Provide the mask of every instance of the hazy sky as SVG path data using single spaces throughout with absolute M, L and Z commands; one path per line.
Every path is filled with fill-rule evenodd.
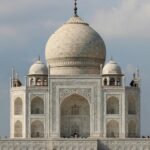
M 64 23 L 73 15 L 73 0 L 62 0 L 64 1 L 56 0 L 0 0 L 0 136 L 9 135 L 9 80 L 12 66 L 13 68 L 14 66 L 23 82 L 25 76 L 28 72 L 29 67 L 40 54 L 44 62 L 45 60 L 45 45 L 50 35 Z M 133 72 L 135 71 L 137 67 L 140 69 L 142 82 L 141 93 L 141 124 L 142 134 L 146 135 L 150 135 L 150 84 L 150 8 L 150 0 L 78 0 L 78 13 L 82 19 L 89 23 L 104 39 L 107 49 L 107 60 L 112 56 L 120 65 L 123 71 L 127 76 L 127 84 L 131 80 Z

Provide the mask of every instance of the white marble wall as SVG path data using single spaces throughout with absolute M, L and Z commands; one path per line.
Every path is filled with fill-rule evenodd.
M 119 123 L 119 137 L 124 138 L 128 136 L 128 120 L 132 119 L 136 120 L 137 126 L 137 135 L 140 136 L 140 91 L 138 88 L 134 88 L 121 86 L 108 86 L 102 87 L 102 78 L 99 76 L 51 76 L 49 79 L 49 87 L 19 87 L 11 89 L 11 105 L 10 116 L 11 114 L 10 126 L 11 132 L 10 137 L 13 138 L 14 136 L 14 122 L 19 119 L 23 124 L 23 138 L 31 138 L 31 133 L 30 129 L 32 121 L 40 120 L 44 125 L 45 138 L 54 137 L 60 137 L 61 122 L 60 113 L 61 104 L 65 99 L 73 94 L 77 94 L 85 98 L 89 104 L 90 108 L 90 137 L 106 137 L 106 130 L 107 122 L 114 120 Z M 31 111 L 31 100 L 37 96 L 44 100 L 44 114 L 36 115 L 31 114 L 30 109 Z M 119 114 L 111 115 L 106 113 L 106 100 L 113 96 L 119 100 Z M 128 105 L 127 101 L 128 95 L 133 95 L 137 101 L 136 105 L 137 113 L 136 115 L 128 115 Z M 22 98 L 23 104 L 23 115 L 14 115 L 14 100 L 18 97 Z
M 31 136 L 31 130 L 30 132 L 31 124 L 32 122 L 38 120 L 42 121 L 44 125 L 45 137 L 48 137 L 48 135 L 47 133 L 49 132 L 47 123 L 48 123 L 49 113 L 48 108 L 48 97 L 47 99 L 48 92 L 48 88 L 46 87 L 28 87 L 30 88 L 24 87 L 13 87 L 15 88 L 11 88 L 10 93 L 11 100 L 10 101 L 10 137 L 13 138 L 14 138 L 14 123 L 18 120 L 22 122 L 22 138 L 30 138 Z M 31 105 L 30 105 L 33 98 L 39 96 L 44 102 L 44 114 L 37 115 L 31 114 Z M 20 98 L 22 99 L 23 107 L 23 111 L 22 115 L 15 115 L 14 112 L 14 101 L 17 99 L 15 98 Z
M 126 133 L 125 128 L 125 88 L 121 86 L 108 86 L 107 88 L 107 86 L 103 88 L 103 93 L 104 97 L 103 98 L 104 102 L 103 106 L 104 104 L 104 124 L 103 122 L 104 128 L 104 132 L 103 137 L 108 137 L 106 136 L 107 128 L 106 130 L 107 124 L 109 121 L 113 121 L 113 120 L 118 122 L 119 124 L 119 136 L 120 138 L 124 138 L 125 136 L 125 131 Z M 108 99 L 112 97 L 114 97 L 119 100 L 119 113 L 117 114 L 107 114 L 106 110 L 107 102 Z
M 22 124 L 22 135 L 24 139 L 26 136 L 26 88 L 24 87 L 15 87 L 17 88 L 12 88 L 10 91 L 10 137 L 13 138 L 14 138 L 14 125 L 17 120 L 19 120 Z M 22 101 L 22 114 L 20 115 L 15 115 L 14 112 L 14 103 L 17 98 L 20 98 Z
M 49 87 L 50 85 L 49 92 L 49 97 L 50 103 L 49 107 L 51 108 L 50 110 L 50 114 L 49 118 L 50 122 L 50 132 L 51 130 L 50 136 L 53 137 L 60 137 L 60 124 L 61 126 L 60 117 L 60 106 L 64 99 L 73 94 L 77 94 L 85 98 L 88 102 L 90 106 L 90 135 L 93 137 L 98 137 L 101 135 L 102 123 L 102 112 L 103 112 L 101 108 L 103 107 L 102 104 L 102 95 L 101 78 L 100 76 L 92 77 L 86 77 L 82 76 L 74 77 L 58 77 L 54 76 L 54 77 L 49 78 Z

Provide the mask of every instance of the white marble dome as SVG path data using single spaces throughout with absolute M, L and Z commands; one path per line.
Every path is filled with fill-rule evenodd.
M 38 60 L 30 67 L 29 72 L 28 76 L 29 75 L 48 75 L 48 69 L 46 65 L 40 60 Z
M 104 67 L 102 73 L 104 75 L 121 75 L 122 73 L 121 68 L 114 60 L 110 60 Z
M 100 64 L 104 64 L 106 55 L 106 51 L 104 42 L 103 40 L 97 32 L 93 29 L 79 17 L 72 17 L 72 18 L 56 31 L 49 39 L 46 45 L 45 55 L 46 57 L 47 63 L 50 65 L 51 69 L 51 74 L 65 75 L 76 74 L 99 74 L 100 70 Z

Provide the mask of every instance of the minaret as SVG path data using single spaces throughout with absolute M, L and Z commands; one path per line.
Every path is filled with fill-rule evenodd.
M 136 69 L 136 73 L 133 73 L 133 78 L 131 82 L 130 81 L 130 86 L 133 87 L 139 87 L 140 85 L 140 76 L 139 69 Z
M 14 68 L 12 68 L 11 82 L 11 87 L 18 87 L 22 86 L 22 84 L 20 80 L 19 79 L 18 72 L 17 74 Z

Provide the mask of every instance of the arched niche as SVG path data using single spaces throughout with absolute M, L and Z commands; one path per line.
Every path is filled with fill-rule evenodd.
M 106 104 L 107 102 L 106 106 L 106 110 L 107 114 L 119 114 L 119 101 L 116 97 L 112 96 L 114 97 L 109 97 L 111 98 L 107 99 L 107 101 Z
M 33 122 L 32 121 L 31 128 L 31 137 L 34 138 L 43 138 L 44 136 L 44 126 L 43 122 L 42 122 L 38 120 L 37 120 Z
M 23 111 L 23 108 L 22 99 L 18 97 L 18 98 L 15 99 L 14 104 L 14 114 L 17 115 L 22 115 Z
M 120 137 L 119 136 L 119 125 L 118 121 L 112 120 L 113 121 L 109 121 L 106 126 L 108 127 L 106 127 L 107 129 L 107 137 L 114 138 Z
M 134 96 L 128 96 L 128 114 L 132 114 L 130 115 L 135 114 L 136 114 L 136 101 Z
M 83 97 L 77 94 L 74 94 L 70 96 L 66 98 L 65 98 L 61 104 L 61 128 L 60 126 L 61 132 L 61 137 L 68 137 L 66 138 L 75 137 L 86 137 L 90 136 L 90 107 L 88 101 Z
M 44 86 L 47 86 L 48 84 L 47 78 L 44 78 L 43 83 Z
M 42 79 L 41 78 L 37 78 L 36 81 L 36 85 L 38 86 L 42 86 Z
M 115 78 L 111 77 L 109 83 L 110 86 L 115 86 Z
M 14 137 L 22 137 L 22 125 L 21 120 L 20 122 L 19 120 L 15 122 L 14 127 Z
M 103 83 L 105 87 L 108 83 L 107 78 L 104 78 Z
M 36 97 L 32 99 L 31 102 L 31 114 L 44 114 L 44 103 L 43 99 L 39 97 Z
M 132 120 L 130 122 L 129 120 L 128 127 L 128 137 L 136 137 L 137 136 L 136 131 L 137 127 L 136 126 L 136 121 Z

